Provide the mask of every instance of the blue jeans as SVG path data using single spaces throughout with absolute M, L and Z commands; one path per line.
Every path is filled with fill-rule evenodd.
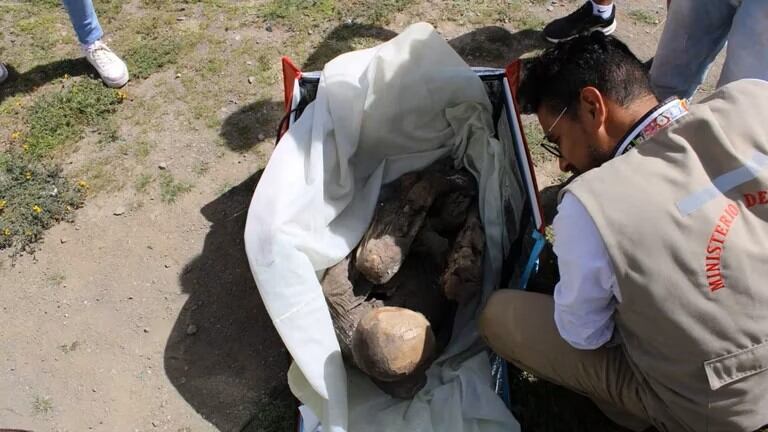
M 711 64 L 727 41 L 726 59 L 717 87 L 739 79 L 748 78 L 768 79 L 768 0 L 672 0 L 663 33 L 650 71 L 653 88 L 661 100 L 671 96 L 690 98 L 704 79 Z
M 70 19 L 78 38 L 79 42 L 84 45 L 88 45 L 99 40 L 103 36 L 103 32 L 98 20 L 93 4 L 92 0 L 62 0 L 68 12 Z

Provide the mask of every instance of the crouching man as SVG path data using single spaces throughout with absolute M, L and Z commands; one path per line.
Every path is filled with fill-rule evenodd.
M 589 397 L 610 417 L 636 431 L 652 425 L 661 431 L 753 431 L 768 422 L 768 82 L 742 79 L 722 87 L 700 103 L 689 107 L 681 99 L 656 100 L 641 62 L 618 40 L 596 32 L 554 46 L 529 65 L 519 91 L 524 111 L 536 113 L 563 171 L 581 174 L 562 191 L 554 226 L 560 277 L 553 296 L 507 289 L 493 294 L 480 318 L 480 332 L 493 349 L 516 366 Z

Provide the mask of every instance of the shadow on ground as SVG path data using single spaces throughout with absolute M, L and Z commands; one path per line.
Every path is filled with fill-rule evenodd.
M 206 419 L 222 431 L 290 431 L 295 404 L 286 386 L 286 374 L 290 359 L 263 305 L 249 268 L 244 248 L 243 237 L 247 207 L 262 172 L 258 172 L 203 207 L 201 212 L 212 225 L 205 239 L 203 250 L 194 260 L 186 265 L 180 278 L 182 289 L 189 297 L 178 317 L 165 348 L 165 368 L 167 376 L 187 402 Z
M 487 26 L 459 36 L 449 41 L 453 49 L 471 66 L 478 66 L 502 68 L 512 61 L 527 53 L 544 48 L 549 45 L 538 30 L 527 29 L 512 33 L 503 27 L 495 26 Z
M 20 94 L 27 93 L 34 90 L 38 87 L 47 83 L 63 77 L 67 75 L 72 77 L 90 74 L 99 79 L 95 74 L 95 72 L 85 58 L 59 60 L 46 64 L 36 66 L 29 70 L 23 73 L 19 73 L 12 65 L 7 65 L 9 72 L 9 77 L 0 87 L 0 102 L 15 95 Z
M 286 378 L 289 356 L 264 308 L 252 277 L 244 250 L 243 237 L 247 208 L 260 175 L 257 173 L 202 208 L 201 212 L 212 225 L 205 239 L 202 253 L 186 266 L 181 277 L 182 290 L 190 296 L 178 317 L 166 346 L 165 357 L 165 370 L 171 382 L 188 403 L 217 428 L 226 431 L 290 431 L 296 415 L 296 403 L 287 389 Z M 539 46 L 540 34 L 528 30 L 513 34 L 499 27 L 486 27 L 455 39 L 450 43 L 471 65 L 500 67 L 525 52 Z M 219 134 L 232 151 L 246 152 L 265 138 L 274 138 L 278 123 L 283 114 L 283 103 L 271 100 L 260 100 L 245 106 L 225 119 Z M 334 28 L 301 67 L 305 70 L 317 70 L 337 55 L 355 48 L 360 39 L 384 41 L 397 35 L 393 31 L 378 27 L 362 25 L 344 26 Z
M 537 379 L 531 375 L 511 366 L 509 370 L 512 406 L 512 412 L 520 423 L 523 431 L 550 432 L 572 432 L 576 431 L 605 432 L 629 432 L 629 430 L 617 425 L 607 418 L 589 398 L 543 380 Z

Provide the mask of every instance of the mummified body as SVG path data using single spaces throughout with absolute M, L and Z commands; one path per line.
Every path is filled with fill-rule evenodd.
M 344 358 L 369 376 L 384 391 L 395 397 L 410 398 L 426 383 L 425 371 L 449 340 L 456 305 L 469 299 L 480 290 L 481 283 L 484 236 L 477 209 L 477 187 L 469 172 L 450 168 L 446 162 L 439 162 L 419 173 L 409 173 L 382 188 L 378 205 L 370 227 L 356 250 L 338 264 L 328 269 L 321 282 Z

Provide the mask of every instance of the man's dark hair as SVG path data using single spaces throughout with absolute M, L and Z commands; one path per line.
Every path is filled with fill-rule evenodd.
M 603 96 L 622 106 L 626 106 L 641 97 L 653 94 L 646 68 L 624 43 L 613 37 L 606 36 L 599 31 L 559 43 L 531 61 L 525 68 L 518 94 L 523 112 L 534 113 L 543 105 L 555 114 L 566 107 L 574 108 L 584 87 L 591 86 L 599 90 Z M 575 109 L 569 109 L 569 115 L 575 115 Z

